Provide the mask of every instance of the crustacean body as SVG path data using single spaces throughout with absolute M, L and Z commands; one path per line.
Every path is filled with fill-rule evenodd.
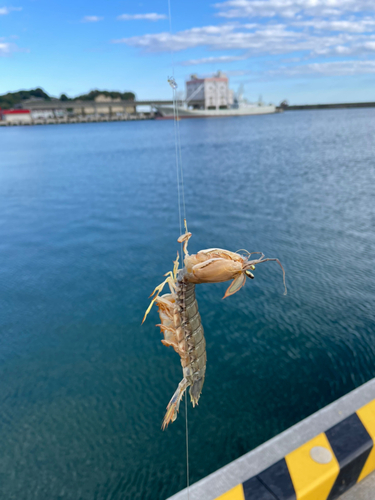
M 202 324 L 195 295 L 195 285 L 203 283 L 215 283 L 233 280 L 226 292 L 224 298 L 234 294 L 246 283 L 246 277 L 253 279 L 251 271 L 255 269 L 255 265 L 267 261 L 276 261 L 281 265 L 278 259 L 266 259 L 262 253 L 259 259 L 251 260 L 251 255 L 258 252 L 249 253 L 245 255 L 217 248 L 202 250 L 190 256 L 187 250 L 187 244 L 192 234 L 187 232 L 177 240 L 184 245 L 183 249 L 185 255 L 183 268 L 178 270 L 178 254 L 172 271 L 168 273 L 165 281 L 157 287 L 152 294 L 153 298 L 150 305 L 145 314 L 143 322 L 155 302 L 158 307 L 160 322 L 159 326 L 164 336 L 162 343 L 167 346 L 172 346 L 180 356 L 183 373 L 183 378 L 179 384 L 167 407 L 167 411 L 162 424 L 163 430 L 172 421 L 176 419 L 182 397 L 186 389 L 190 387 L 190 395 L 193 406 L 197 405 L 201 394 L 205 376 L 206 366 L 206 346 Z M 169 285 L 170 293 L 159 296 L 165 284 Z M 282 267 L 285 290 L 285 273 Z

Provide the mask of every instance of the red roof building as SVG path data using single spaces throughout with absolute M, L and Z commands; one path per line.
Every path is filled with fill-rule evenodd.
M 32 122 L 30 110 L 24 109 L 20 109 L 2 110 L 0 107 L 0 119 L 7 122 L 12 123 L 22 124 L 23 123 L 30 123 Z
M 25 114 L 30 113 L 30 110 L 23 109 L 19 109 L 3 110 L 0 109 L 0 113 L 4 115 L 11 114 L 17 115 L 18 114 Z

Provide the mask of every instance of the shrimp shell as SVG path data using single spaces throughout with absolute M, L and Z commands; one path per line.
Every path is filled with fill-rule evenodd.
M 183 378 L 179 384 L 167 407 L 167 411 L 162 426 L 163 430 L 172 421 L 176 419 L 182 397 L 188 386 L 193 407 L 198 403 L 204 383 L 207 357 L 206 352 L 206 345 L 202 323 L 195 294 L 195 284 L 186 281 L 186 272 L 182 269 L 178 274 L 174 293 L 164 295 L 157 298 L 156 303 L 158 307 L 161 324 L 159 325 L 164 336 L 163 345 L 172 346 L 180 356 L 183 373 Z M 168 314 L 163 313 L 167 306 Z M 173 325 L 171 319 L 173 317 Z
M 187 230 L 185 220 L 185 234 L 179 237 L 178 242 L 182 244 L 185 256 L 183 269 L 178 270 L 178 254 L 172 271 L 168 272 L 165 281 L 156 287 L 152 294 L 153 298 L 144 316 L 142 323 L 144 322 L 153 304 L 157 303 L 160 320 L 159 326 L 164 336 L 162 343 L 167 346 L 171 346 L 179 354 L 183 372 L 183 377 L 169 403 L 162 425 L 163 430 L 176 419 L 182 397 L 188 387 L 193 407 L 198 403 L 205 379 L 206 363 L 207 359 L 205 338 L 195 294 L 195 285 L 202 283 L 216 283 L 232 280 L 223 298 L 236 294 L 246 284 L 246 278 L 254 279 L 252 272 L 257 264 L 269 261 L 276 261 L 280 266 L 283 272 L 283 279 L 286 295 L 285 272 L 279 260 L 275 258 L 266 258 L 262 252 L 246 252 L 245 256 L 238 253 L 218 248 L 212 248 L 200 251 L 196 254 L 190 255 L 187 250 L 188 241 L 192 235 Z M 170 294 L 158 295 L 167 283 L 170 289 Z M 252 254 L 260 254 L 259 259 L 251 259 Z

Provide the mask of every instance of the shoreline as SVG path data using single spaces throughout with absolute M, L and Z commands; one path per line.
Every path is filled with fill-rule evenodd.
M 279 108 L 283 109 L 284 111 L 305 110 L 328 109 L 339 109 L 362 108 L 371 108 L 375 107 L 375 102 L 361 102 L 357 103 L 345 103 L 323 104 L 314 104 L 296 105 L 280 106 Z
M 109 122 L 130 121 L 134 121 L 147 120 L 154 119 L 154 117 L 145 115 L 130 115 L 126 117 L 107 117 L 87 118 L 83 117 L 77 118 L 51 119 L 53 118 L 45 119 L 37 119 L 26 122 L 14 122 L 0 121 L 0 127 L 25 126 L 50 125 L 54 125 L 80 123 L 94 123 Z

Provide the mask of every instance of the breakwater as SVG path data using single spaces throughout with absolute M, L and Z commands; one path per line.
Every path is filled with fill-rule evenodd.
M 146 114 L 140 113 L 124 116 L 89 117 L 83 116 L 72 117 L 39 119 L 32 119 L 29 121 L 0 121 L 0 127 L 22 126 L 43 125 L 56 125 L 61 124 L 84 123 L 92 123 L 130 121 L 134 121 L 151 119 L 154 117 L 153 114 L 148 113 Z
M 357 103 L 343 103 L 321 104 L 314 104 L 298 105 L 282 106 L 279 108 L 285 111 L 304 110 L 313 110 L 320 109 L 324 110 L 331 109 L 338 109 L 361 108 L 371 108 L 375 107 L 375 102 L 361 102 Z
M 289 500 L 297 498 L 303 500 L 334 500 L 352 488 L 352 497 L 357 500 L 369 498 L 375 482 L 375 451 L 374 447 L 375 429 L 375 378 L 359 388 L 346 395 L 253 450 L 191 486 L 190 493 L 191 500 Z M 168 500 L 185 500 L 187 493 L 185 489 Z M 360 493 L 356 485 L 371 474 L 369 482 L 362 483 Z

